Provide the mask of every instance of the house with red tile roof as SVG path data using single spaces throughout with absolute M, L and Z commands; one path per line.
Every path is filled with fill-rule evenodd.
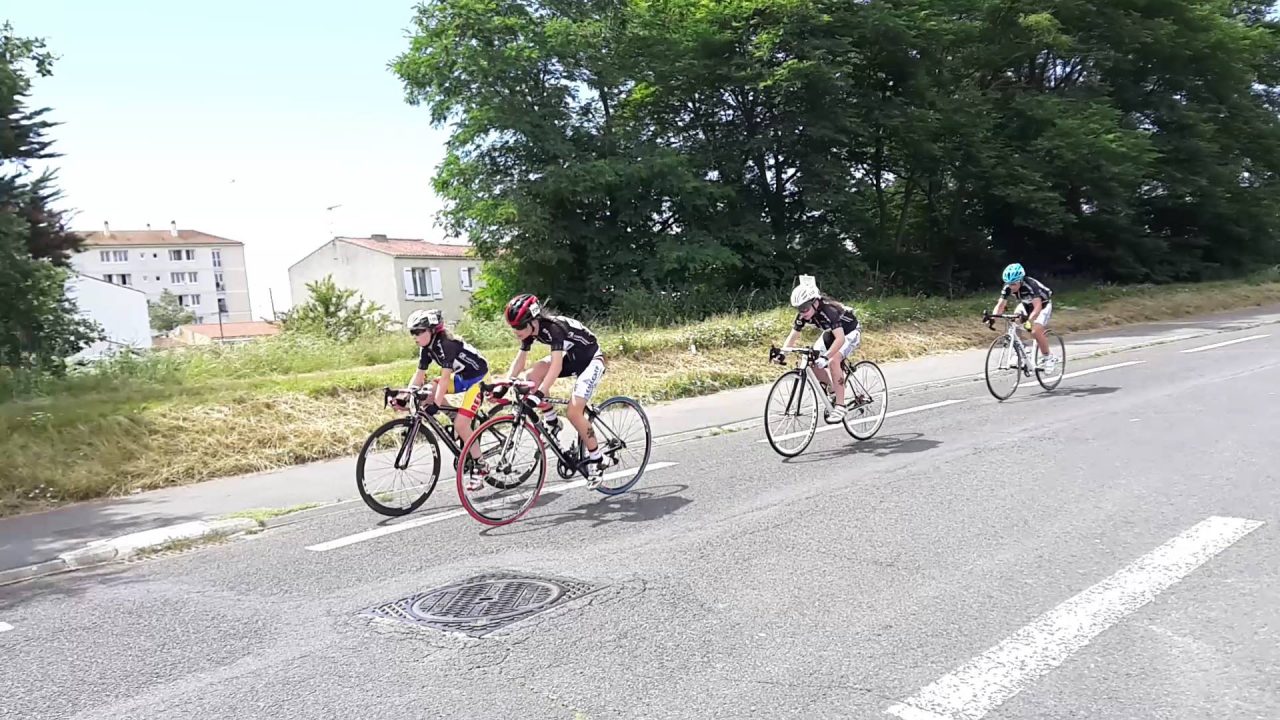
M 448 322 L 455 322 L 470 304 L 471 293 L 478 288 L 481 263 L 470 246 L 434 243 L 419 239 L 404 239 L 375 234 L 368 237 L 335 237 L 291 266 L 289 272 L 292 301 L 296 306 L 309 298 L 308 284 L 330 275 L 338 286 L 355 290 L 367 299 L 380 304 L 397 319 L 403 320 L 416 309 L 434 307 L 444 310 Z

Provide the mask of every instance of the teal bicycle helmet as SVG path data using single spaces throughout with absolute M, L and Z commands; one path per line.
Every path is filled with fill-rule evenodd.
M 1005 268 L 1002 275 L 1003 282 L 1008 284 L 1020 281 L 1024 279 L 1026 274 L 1022 265 L 1018 263 L 1012 263 Z

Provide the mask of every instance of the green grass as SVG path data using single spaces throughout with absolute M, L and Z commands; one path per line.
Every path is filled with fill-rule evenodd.
M 262 527 L 268 521 L 276 518 L 319 507 L 321 503 L 306 503 L 283 508 L 257 508 L 223 515 L 218 519 L 229 519 L 246 518 L 252 520 Z
M 415 371 L 416 347 L 403 333 L 343 343 L 286 335 L 247 345 L 196 348 L 117 360 L 60 379 L 0 377 L 0 511 L 0 515 L 82 500 L 355 454 L 371 430 L 390 416 L 382 406 L 381 387 L 404 385 Z M 719 316 L 673 327 L 595 326 L 611 362 L 598 394 L 626 394 L 646 402 L 673 400 L 772 381 L 778 370 L 765 362 L 767 347 L 786 338 L 794 312 L 782 309 Z M 1065 333 L 1280 301 L 1280 271 L 1239 281 L 1180 285 L 1076 289 L 1055 294 L 1055 328 Z M 965 299 L 911 298 L 855 299 L 851 302 L 865 326 L 862 356 L 889 361 L 989 343 L 989 331 L 976 320 L 995 298 L 993 293 Z M 515 338 L 501 322 L 466 320 L 457 332 L 484 351 L 496 373 L 504 373 L 515 353 Z

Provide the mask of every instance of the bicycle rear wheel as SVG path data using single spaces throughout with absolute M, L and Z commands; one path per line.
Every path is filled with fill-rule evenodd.
M 1018 362 L 1017 349 L 1013 347 L 1010 341 L 1010 336 L 1006 334 L 993 341 L 986 358 L 986 365 L 985 374 L 987 387 L 992 395 L 998 400 L 1003 401 L 1012 396 L 1019 386 L 1022 372 L 1020 367 L 1010 368 L 1009 364 Z
M 520 518 L 536 503 L 547 476 L 546 449 L 541 435 L 533 424 L 527 421 L 520 422 L 510 415 L 494 417 L 481 425 L 463 447 L 461 457 L 471 457 L 472 447 L 479 447 L 485 475 L 477 477 L 478 469 L 474 463 L 458 462 L 457 490 L 462 505 L 473 518 L 486 525 L 497 526 L 508 524 Z
M 818 424 L 818 401 L 812 385 L 801 370 L 795 369 L 783 374 L 774 384 L 767 397 L 764 424 L 766 436 L 772 448 L 783 457 L 793 457 L 804 451 L 814 437 Z
M 1036 375 L 1037 379 L 1042 388 L 1047 391 L 1053 391 L 1061 382 L 1065 373 L 1066 362 L 1065 343 L 1062 337 L 1056 333 L 1050 331 L 1046 333 L 1051 355 L 1057 354 L 1058 360 L 1052 373 L 1047 373 L 1042 369 L 1036 369 Z
M 652 448 L 652 434 L 646 413 L 638 402 L 628 397 L 614 397 L 606 400 L 597 409 L 597 414 L 593 422 L 602 454 L 608 461 L 602 481 L 595 489 L 606 495 L 617 495 L 627 492 L 639 481 L 648 465 Z
M 431 432 L 421 427 L 414 433 L 414 420 L 410 417 L 402 417 L 390 421 L 376 429 L 366 441 L 357 459 L 356 468 L 357 489 L 365 504 L 379 514 L 392 517 L 407 515 L 420 507 L 432 493 L 438 480 L 441 461 L 437 441 Z M 421 460 L 421 465 L 414 467 Z
M 849 435 L 860 441 L 869 439 L 875 435 L 882 426 L 887 414 L 887 382 L 883 373 L 876 363 L 864 360 L 855 364 L 845 380 L 847 414 L 843 424 Z

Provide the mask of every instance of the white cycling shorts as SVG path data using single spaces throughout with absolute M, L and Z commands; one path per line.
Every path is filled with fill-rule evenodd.
M 860 345 L 860 327 L 845 335 L 844 343 L 842 345 L 840 351 L 842 358 L 847 359 L 857 350 Z M 830 349 L 827 338 L 828 333 L 824 332 L 819 336 L 812 349 L 826 354 Z
M 593 395 L 599 382 L 605 373 L 604 359 L 602 354 L 597 354 L 582 372 L 577 375 L 573 392 L 574 396 L 589 401 Z

